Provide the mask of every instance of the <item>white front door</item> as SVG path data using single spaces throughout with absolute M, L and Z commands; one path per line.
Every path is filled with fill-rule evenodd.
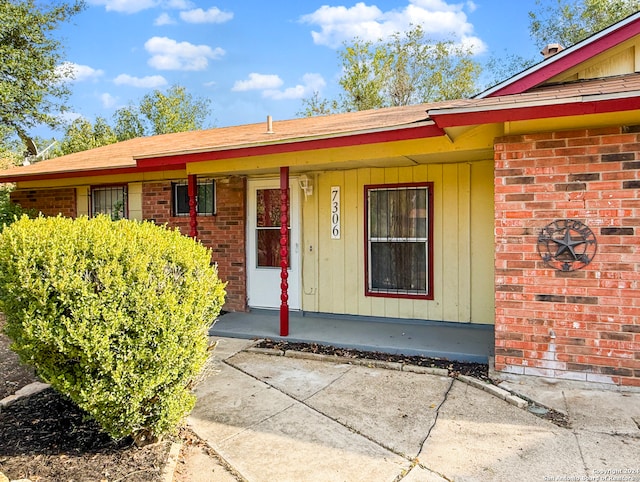
M 273 309 L 281 307 L 280 229 L 281 197 L 279 179 L 248 180 L 248 218 L 247 222 L 248 272 L 247 282 L 248 286 L 248 303 L 250 307 Z M 300 254 L 299 211 L 299 191 L 296 180 L 290 180 L 289 193 L 289 257 L 288 280 L 288 304 L 290 309 L 296 310 L 300 309 L 300 281 L 299 258 Z

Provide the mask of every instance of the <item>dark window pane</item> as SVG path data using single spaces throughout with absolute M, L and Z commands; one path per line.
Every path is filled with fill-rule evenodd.
M 198 214 L 205 215 L 214 215 L 214 209 L 215 197 L 214 182 L 212 181 L 206 181 L 208 182 L 198 183 L 198 199 L 197 208 Z
M 257 190 L 257 213 L 256 226 L 261 227 L 279 227 L 281 224 L 281 193 L 280 189 L 265 189 L 263 190 Z
M 188 184 L 174 184 L 175 194 L 175 214 L 189 214 L 190 209 L 189 207 L 188 188 Z
M 268 228 L 258 228 L 256 232 L 257 238 L 257 267 L 269 267 L 280 268 L 280 240 L 281 236 L 280 229 Z M 290 257 L 288 257 L 287 262 L 290 266 Z M 290 237 L 290 229 L 289 232 Z
M 426 243 L 404 242 L 377 242 L 371 244 L 371 289 L 396 292 L 425 293 L 427 288 L 426 283 Z

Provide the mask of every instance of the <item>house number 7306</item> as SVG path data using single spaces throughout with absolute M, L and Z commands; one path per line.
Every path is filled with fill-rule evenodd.
M 331 189 L 331 239 L 340 239 L 340 227 L 340 186 L 332 186 Z

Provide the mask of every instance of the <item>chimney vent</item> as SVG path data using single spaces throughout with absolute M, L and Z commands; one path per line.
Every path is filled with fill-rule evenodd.
M 269 115 L 267 117 L 267 133 L 269 134 L 273 134 L 273 124 L 272 117 L 273 116 Z
M 564 48 L 561 44 L 557 43 L 550 43 L 540 52 L 544 57 L 546 59 L 558 53 L 563 50 L 564 50 Z

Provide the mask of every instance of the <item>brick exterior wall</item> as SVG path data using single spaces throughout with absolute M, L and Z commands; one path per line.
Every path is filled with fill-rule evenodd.
M 495 140 L 495 285 L 496 291 L 495 370 L 512 373 L 633 386 L 640 386 L 640 126 L 618 127 L 503 137 Z M 566 272 L 548 267 L 538 253 L 538 237 L 545 226 L 557 219 L 574 219 L 585 223 L 597 237 L 597 251 L 591 263 L 578 270 Z
M 60 214 L 66 217 L 76 217 L 77 210 L 76 207 L 76 193 L 75 188 L 61 188 L 59 189 L 21 190 L 11 192 L 10 196 L 10 200 L 25 209 L 34 209 L 42 213 L 47 216 L 56 216 Z
M 224 311 L 247 311 L 246 285 L 245 218 L 246 179 L 239 177 L 230 178 L 216 180 L 216 192 L 217 214 L 213 216 L 198 216 L 198 239 L 206 246 L 211 248 L 213 253 L 212 258 L 218 265 L 218 272 L 221 279 L 227 283 L 226 291 L 227 293 Z M 172 217 L 171 182 L 164 181 L 160 182 L 145 182 L 142 187 L 143 204 L 142 209 L 143 219 L 153 219 L 158 224 L 166 224 L 173 228 L 178 228 L 183 235 L 188 235 L 190 230 L 190 220 L 188 216 Z

